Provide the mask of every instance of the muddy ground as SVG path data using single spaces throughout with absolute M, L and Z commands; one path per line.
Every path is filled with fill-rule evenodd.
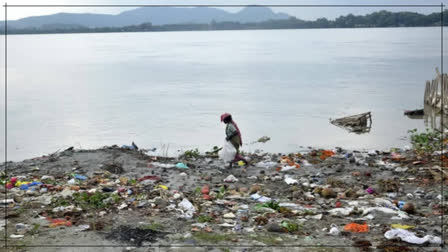
M 1 228 L 0 235 L 7 238 L 7 245 L 12 247 L 5 248 L 5 241 L 0 241 L 6 251 L 443 251 L 438 242 L 428 242 L 418 245 L 399 239 L 385 239 L 385 233 L 393 228 L 390 224 L 403 224 L 418 237 L 430 236 L 442 238 L 442 196 L 446 201 L 448 194 L 441 191 L 442 173 L 440 167 L 440 156 L 420 157 L 412 151 L 395 150 L 391 152 L 364 152 L 348 151 L 337 148 L 334 152 L 310 149 L 306 152 L 287 154 L 244 154 L 250 163 L 247 167 L 238 165 L 230 169 L 217 157 L 189 155 L 176 158 L 155 157 L 138 150 L 128 150 L 115 147 L 107 147 L 96 150 L 68 150 L 51 155 L 7 164 L 6 182 L 14 178 L 21 182 L 37 181 L 44 183 L 22 188 L 15 180 L 12 188 L 1 187 L 1 198 L 10 201 L 2 204 L 1 216 L 8 222 Z M 358 233 L 344 229 L 348 223 L 367 224 L 367 232 Z M 400 208 L 400 201 L 413 204 L 412 208 Z M 229 175 L 233 175 L 239 181 L 223 182 Z M 184 202 L 192 203 L 193 209 L 181 208 Z M 176 168 L 177 163 L 184 163 L 189 168 Z M 263 203 L 256 195 L 269 198 Z M 65 223 L 52 224 L 51 220 L 61 220 Z M 84 175 L 85 179 L 74 175 Z

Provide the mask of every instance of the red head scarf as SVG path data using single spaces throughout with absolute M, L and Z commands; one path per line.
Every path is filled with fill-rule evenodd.
M 237 130 L 238 134 L 240 138 L 240 144 L 242 147 L 242 140 L 241 133 L 237 125 L 233 120 L 233 118 L 230 123 L 232 123 L 235 127 Z M 221 122 L 223 122 L 225 118 L 229 117 L 230 116 L 232 115 L 228 113 L 225 113 L 221 115 Z

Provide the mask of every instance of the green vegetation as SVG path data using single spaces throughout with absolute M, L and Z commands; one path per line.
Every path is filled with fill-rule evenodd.
M 226 191 L 226 188 L 223 186 L 221 186 L 218 193 L 216 197 L 219 199 L 223 199 L 225 195 Z
M 152 223 L 148 225 L 145 225 L 141 227 L 143 229 L 155 231 L 157 232 L 158 231 L 162 231 L 164 227 L 162 224 L 155 222 Z
M 274 201 L 269 201 L 271 202 L 267 202 L 263 204 L 262 203 L 262 207 L 270 208 L 277 211 L 280 209 L 279 203 L 278 203 Z
M 281 243 L 282 242 L 277 239 L 281 236 L 271 235 L 257 235 L 253 234 L 253 235 L 248 236 L 252 239 L 265 244 L 268 245 L 277 245 Z
M 290 233 L 298 231 L 302 226 L 296 223 L 291 222 L 287 221 L 283 221 L 281 225 L 287 229 Z
M 83 192 L 81 193 L 74 193 L 73 196 L 75 202 L 84 209 L 94 208 L 95 209 L 101 209 L 106 208 L 108 204 L 104 203 L 103 201 L 108 198 L 109 198 L 109 195 L 105 193 L 97 192 L 96 192 L 92 194 L 88 194 L 87 192 Z
M 410 139 L 413 146 L 416 151 L 423 152 L 432 152 L 435 150 L 440 150 L 442 146 L 441 139 L 442 137 L 441 132 L 427 129 L 426 128 L 426 132 L 420 132 L 422 133 L 417 132 L 417 129 L 407 131 L 410 135 Z
M 114 203 L 118 203 L 120 200 L 121 199 L 119 195 L 117 194 L 112 194 L 110 197 L 110 199 L 111 197 Z
M 15 213 L 21 215 L 19 214 L 23 214 L 26 210 L 26 208 L 22 207 L 18 208 L 14 210 Z
M 36 235 L 38 233 L 40 226 L 40 224 L 36 223 L 35 223 L 30 231 L 31 236 L 32 235 Z
M 70 202 L 63 198 L 52 198 L 52 206 L 54 207 L 65 206 L 69 206 L 70 204 Z
M 205 152 L 206 155 L 218 155 L 218 152 L 223 149 L 218 147 L 219 146 L 214 146 L 212 150 L 210 151 Z
M 200 196 L 202 194 L 201 191 L 201 187 L 196 187 L 194 191 L 194 193 L 196 196 Z
M 197 219 L 198 222 L 201 223 L 211 222 L 214 219 L 209 215 L 200 215 L 202 216 L 198 216 Z
M 30 34 L 53 33 L 96 33 L 119 32 L 149 32 L 172 31 L 188 31 L 219 30 L 243 30 L 266 29 L 298 29 L 321 28 L 347 28 L 370 27 L 407 27 L 430 26 L 441 26 L 440 12 L 436 12 L 431 14 L 426 15 L 412 12 L 391 12 L 383 10 L 362 16 L 350 14 L 345 16 L 341 16 L 332 21 L 325 18 L 320 18 L 314 21 L 307 21 L 291 17 L 289 19 L 275 20 L 271 20 L 260 22 L 243 23 L 237 22 L 217 22 L 213 21 L 209 24 L 179 24 L 153 25 L 149 22 L 138 25 L 133 25 L 122 27 L 102 27 L 92 28 L 76 25 L 71 25 L 49 26 L 41 28 L 31 28 L 17 29 L 12 27 L 8 27 L 8 34 Z M 448 26 L 448 19 L 444 19 L 444 25 Z M 0 27 L 0 32 L 4 34 L 4 27 Z M 444 15 L 448 16 L 448 10 L 444 10 Z
M 188 150 L 184 152 L 183 156 L 188 159 L 197 158 L 200 156 L 200 153 L 198 149 L 196 148 L 197 149 Z

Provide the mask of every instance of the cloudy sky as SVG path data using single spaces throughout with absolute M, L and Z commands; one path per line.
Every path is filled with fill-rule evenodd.
M 305 4 L 309 5 L 318 4 L 340 5 L 347 4 L 398 4 L 402 5 L 435 4 L 440 5 L 441 2 L 447 4 L 448 0 L 163 0 L 69 0 L 4 0 L 9 5 L 46 4 L 46 5 L 83 4 L 97 4 L 101 5 L 110 4 L 186 4 L 196 4 L 200 5 L 204 4 L 258 4 L 262 5 L 275 4 Z M 329 7 L 311 8 L 306 8 L 281 7 L 272 9 L 276 12 L 284 12 L 302 19 L 309 20 L 313 20 L 320 17 L 325 17 L 331 19 L 351 13 L 360 15 L 384 9 L 392 11 L 410 11 L 428 14 L 429 13 L 440 11 L 440 7 L 395 7 L 391 8 L 379 7 L 367 7 L 359 8 L 339 7 L 327 8 Z M 93 7 L 86 7 L 80 8 L 72 7 L 68 8 L 60 7 L 8 7 L 8 20 L 14 20 L 30 16 L 47 15 L 61 12 L 78 13 L 94 13 L 117 14 L 125 10 L 133 9 L 134 8 L 112 7 L 103 7 L 99 8 Z M 242 8 L 225 8 L 228 11 L 235 12 Z M 4 7 L 0 18 L 4 20 Z

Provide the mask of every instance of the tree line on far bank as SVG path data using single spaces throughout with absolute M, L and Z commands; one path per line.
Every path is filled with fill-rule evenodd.
M 320 18 L 314 21 L 306 21 L 292 17 L 288 19 L 280 20 L 270 20 L 261 22 L 245 23 L 227 21 L 223 22 L 219 22 L 213 21 L 208 24 L 177 24 L 153 25 L 149 22 L 138 25 L 134 25 L 122 27 L 104 27 L 92 28 L 70 24 L 72 25 L 59 24 L 45 25 L 40 28 L 32 28 L 16 29 L 12 27 L 8 27 L 8 34 L 34 34 L 57 33 L 93 33 L 116 32 L 146 32 L 169 31 L 195 31 L 218 30 L 245 30 L 268 29 L 300 29 L 323 28 L 351 28 L 374 27 L 416 27 L 441 26 L 441 12 L 426 15 L 412 12 L 390 12 L 385 10 L 365 15 L 355 15 L 351 14 L 339 17 L 334 20 L 329 20 L 325 18 Z M 448 10 L 444 10 L 444 15 L 443 26 L 448 25 Z M 0 29 L 1 34 L 5 32 L 3 25 Z

